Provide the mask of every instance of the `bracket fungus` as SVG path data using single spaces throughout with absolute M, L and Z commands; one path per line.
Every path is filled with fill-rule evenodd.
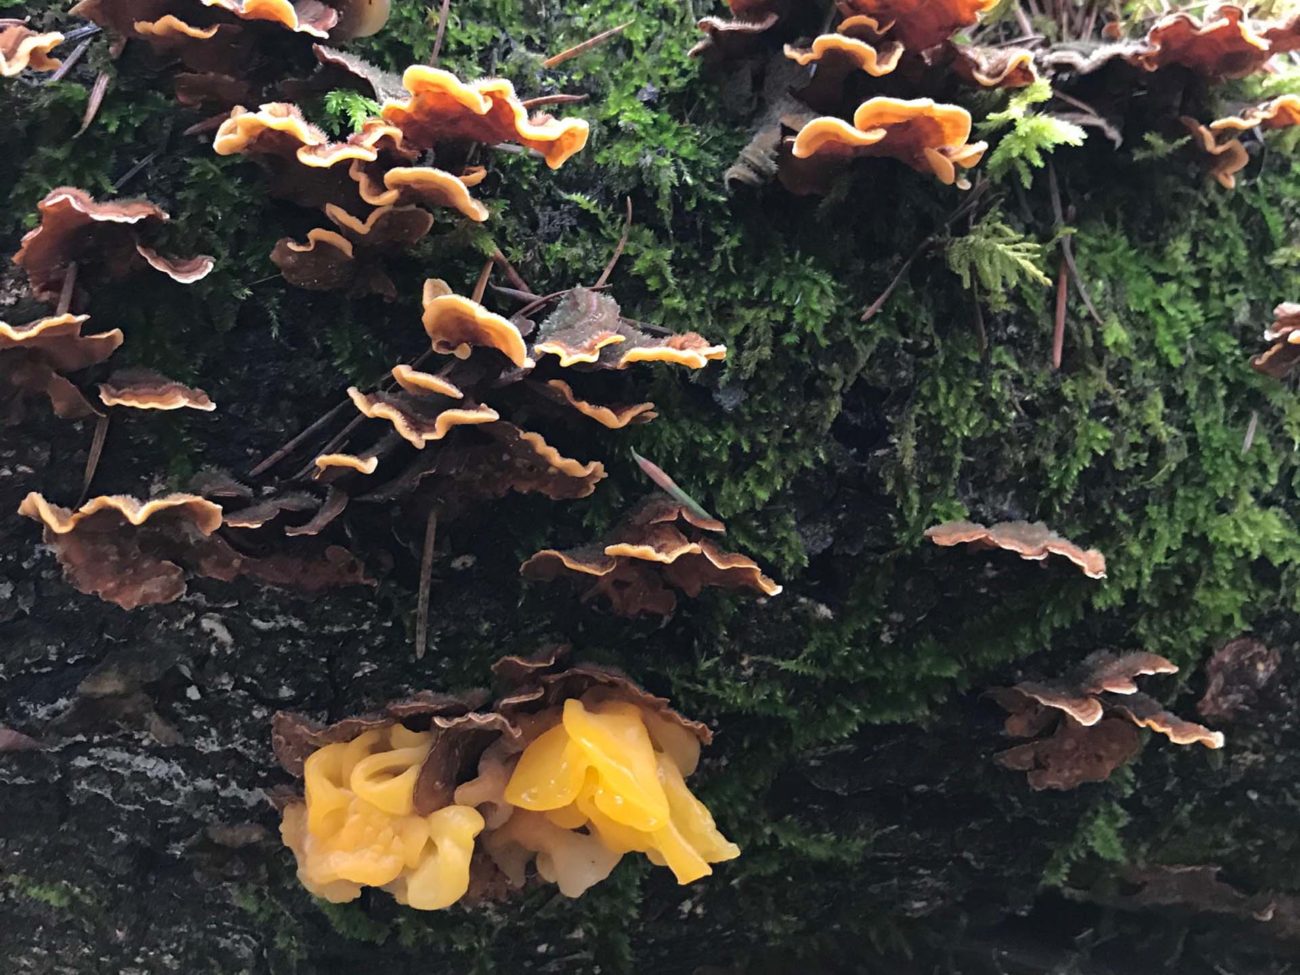
M 1274 322 L 1264 333 L 1265 340 L 1272 343 L 1271 347 L 1251 360 L 1252 369 L 1277 379 L 1286 378 L 1300 361 L 1300 303 L 1281 303 L 1274 310 Z
M 689 50 L 688 57 L 706 57 L 718 60 L 744 56 L 752 51 L 759 37 L 776 27 L 789 13 L 796 0 L 727 0 L 731 17 L 707 16 L 698 21 L 698 28 L 706 35 Z
M 1257 32 L 1257 26 L 1248 19 L 1243 8 L 1234 4 L 1220 4 L 1207 11 L 1203 19 L 1179 10 L 1160 19 L 1146 34 L 1144 50 L 1135 58 L 1148 72 L 1172 65 L 1179 65 L 1204 76 L 1238 78 L 1261 70 L 1276 50 L 1286 50 L 1289 32 L 1280 25 L 1272 27 L 1276 40 Z
M 78 275 L 93 265 L 109 278 L 119 278 L 147 266 L 186 286 L 200 280 L 212 270 L 215 261 L 207 256 L 179 259 L 165 257 L 141 241 L 141 232 L 159 226 L 170 219 L 166 212 L 146 200 L 118 200 L 99 203 L 83 190 L 71 187 L 59 187 L 50 191 L 38 204 L 41 223 L 23 237 L 13 261 L 26 271 L 34 297 L 52 301 L 58 298 L 71 265 L 76 264 Z
M 117 371 L 99 386 L 100 398 L 104 405 L 126 407 L 135 409 L 168 411 L 186 408 L 207 412 L 215 411 L 216 405 L 203 390 L 188 386 L 151 371 L 137 369 Z
M 97 596 L 124 609 L 173 602 L 185 594 L 187 574 L 228 582 L 245 575 L 266 584 L 312 591 L 339 586 L 370 583 L 361 565 L 346 551 L 333 545 L 309 556 L 275 555 L 256 559 L 242 554 L 217 533 L 223 522 L 222 507 L 196 494 L 173 494 L 145 501 L 123 495 L 95 496 L 73 511 L 50 503 L 40 494 L 32 491 L 23 500 L 17 512 L 44 525 L 44 540 L 53 550 L 69 583 L 80 592 Z
M 512 142 L 537 151 L 551 169 L 556 169 L 587 144 L 589 124 L 583 119 L 556 119 L 543 112 L 531 116 L 509 81 L 502 79 L 485 79 L 465 84 L 449 71 L 422 65 L 413 65 L 404 72 L 402 82 L 408 97 L 386 99 L 381 110 L 382 118 L 400 129 L 409 144 L 420 149 L 441 148 L 448 144 Z
M 432 230 L 433 218 L 426 210 L 412 206 L 387 206 L 376 208 L 362 221 L 332 203 L 325 205 L 326 216 L 338 227 L 338 231 L 321 228 L 312 229 L 302 244 L 286 237 L 277 242 L 270 257 L 288 283 L 305 289 L 326 291 L 348 289 L 356 293 L 376 293 L 390 299 L 396 298 L 396 288 L 381 264 L 384 255 L 411 247 Z
M 942 44 L 959 31 L 977 24 L 981 16 L 994 8 L 999 0 L 840 0 L 840 9 L 847 13 L 869 16 L 880 25 L 880 32 L 900 42 L 910 51 L 921 52 Z
M 956 76 L 967 83 L 988 89 L 993 88 L 1013 89 L 1031 86 L 1039 77 L 1034 52 L 1025 48 L 991 48 L 972 45 L 950 44 L 948 50 L 952 56 L 948 66 Z
M 1237 174 L 1249 164 L 1249 154 L 1240 139 L 1232 138 L 1222 143 L 1218 142 L 1213 131 L 1190 117 L 1182 117 L 1181 122 L 1191 135 L 1194 146 L 1207 161 L 1209 174 L 1227 190 L 1235 189 Z
M 952 521 L 933 526 L 925 531 L 925 536 L 937 545 L 945 547 L 967 544 L 978 549 L 1000 549 L 1010 551 L 1027 560 L 1045 560 L 1050 554 L 1064 557 L 1081 569 L 1088 578 L 1105 579 L 1106 563 L 1104 555 L 1096 549 L 1084 549 L 1047 528 L 1044 523 L 1018 521 L 1001 523 L 988 527 L 967 521 Z
M 871 18 L 857 17 L 844 20 L 833 33 L 819 35 L 806 47 L 785 44 L 784 56 L 802 67 L 816 66 L 811 78 L 798 92 L 799 100 L 812 107 L 833 110 L 843 99 L 845 88 L 850 80 L 862 75 L 877 78 L 890 74 L 897 68 L 904 52 L 904 46 L 897 41 L 881 42 Z
M 118 328 L 94 335 L 82 335 L 81 330 L 89 316 L 65 314 L 40 319 L 22 326 L 12 326 L 0 320 L 0 414 L 10 423 L 21 418 L 23 401 L 30 395 L 45 395 L 57 416 L 78 419 L 96 412 L 80 391 L 65 375 L 105 361 L 123 342 L 123 334 Z
M 30 29 L 20 20 L 6 18 L 0 20 L 0 77 L 11 78 L 26 70 L 41 72 L 55 71 L 62 62 L 49 53 L 64 42 L 64 34 L 56 32 L 39 33 Z
M 1151 697 L 1138 691 L 1135 677 L 1176 673 L 1178 668 L 1160 655 L 1142 652 L 1118 654 L 1102 651 L 1091 654 L 1063 680 L 1044 682 L 1027 681 L 991 691 L 990 696 L 1009 713 L 1004 726 L 1009 737 L 1034 739 L 998 754 L 995 759 L 1006 768 L 1027 772 L 1031 789 L 1069 790 L 1087 782 L 1105 781 L 1113 771 L 1136 756 L 1141 743 L 1136 728 L 1146 727 L 1181 745 L 1198 743 L 1214 750 L 1224 745 L 1223 735 L 1172 714 Z
M 725 532 L 722 522 L 700 516 L 685 505 L 661 494 L 651 495 L 634 507 L 604 541 L 565 551 L 549 549 L 536 553 L 520 567 L 524 578 L 545 583 L 564 576 L 592 583 L 582 597 L 584 602 L 599 598 L 607 602 L 614 614 L 629 617 L 644 614 L 667 616 L 676 608 L 676 589 L 694 598 L 706 587 L 751 590 L 767 596 L 779 595 L 783 587 L 762 573 L 760 567 L 747 556 L 723 551 L 703 534 Z
M 959 106 L 938 104 L 929 98 L 907 100 L 878 96 L 862 103 L 854 113 L 852 124 L 835 117 L 815 118 L 800 129 L 790 148 L 790 159 L 784 160 L 779 173 L 782 183 L 793 192 L 803 194 L 824 192 L 831 176 L 855 157 L 882 156 L 896 158 L 919 172 L 932 174 L 945 184 L 967 189 L 970 185 L 957 171 L 975 166 L 982 158 L 988 146 L 984 142 L 968 143 L 972 122 L 969 112 Z
M 592 666 L 561 667 L 562 650 L 554 648 L 533 658 L 507 657 L 494 668 L 507 686 L 491 710 L 479 711 L 484 695 L 456 697 L 426 693 L 388 705 L 382 713 L 321 726 L 298 714 L 276 713 L 272 733 L 275 753 L 285 770 L 303 780 L 303 794 L 283 804 L 281 836 L 296 858 L 300 883 L 312 894 L 335 903 L 354 900 L 364 887 L 379 887 L 412 909 L 439 910 L 458 902 L 473 903 L 542 882 L 556 884 L 563 895 L 576 898 L 608 875 L 626 853 L 639 852 L 672 871 L 682 885 L 712 874 L 711 864 L 735 858 L 741 852 L 719 832 L 710 813 L 685 785 L 711 735 L 706 726 L 687 719 L 616 671 Z

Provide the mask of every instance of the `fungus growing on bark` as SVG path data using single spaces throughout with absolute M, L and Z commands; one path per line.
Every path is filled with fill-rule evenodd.
M 1181 10 L 1162 18 L 1147 32 L 1144 50 L 1137 57 L 1138 64 L 1150 71 L 1171 65 L 1179 65 L 1207 77 L 1242 77 L 1261 69 L 1274 52 L 1274 43 L 1257 32 L 1241 7 L 1231 4 L 1221 4 L 1211 9 L 1202 20 Z M 1278 41 L 1286 34 L 1282 30 Z
M 203 390 L 185 385 L 149 370 L 134 369 L 116 372 L 99 386 L 100 400 L 107 406 L 120 406 L 145 410 L 160 410 L 167 411 L 186 408 L 209 412 L 216 410 L 216 405 Z
M 1241 111 L 1240 114 L 1228 116 L 1211 122 L 1207 128 L 1216 133 L 1225 131 L 1242 132 L 1257 128 L 1268 130 L 1282 129 L 1300 124 L 1300 95 L 1287 94 Z
M 897 67 L 904 52 L 903 45 L 895 41 L 881 43 L 870 18 L 856 17 L 843 21 L 834 33 L 818 35 L 806 49 L 787 44 L 784 48 L 785 56 L 802 67 L 816 66 L 809 82 L 797 92 L 800 100 L 812 107 L 833 110 L 843 98 L 846 85 L 851 78 L 860 75 L 876 78 L 892 73 Z
M 530 118 L 527 109 L 516 95 L 512 83 L 503 79 L 485 79 L 466 84 L 448 71 L 422 65 L 413 65 L 404 72 L 402 82 L 408 97 L 386 100 L 381 111 L 383 119 L 400 128 L 408 144 L 424 150 L 449 144 L 513 142 L 536 150 L 554 170 L 586 145 L 589 123 L 580 119 L 556 119 L 545 113 L 537 113 Z
M 355 387 L 349 387 L 348 394 L 358 411 L 368 418 L 381 419 L 390 422 L 398 435 L 417 448 L 423 448 L 427 443 L 442 439 L 453 429 L 459 426 L 492 423 L 500 418 L 496 411 L 487 406 L 439 408 L 414 397 L 381 392 L 365 394 Z
M 1251 366 L 1257 371 L 1277 379 L 1285 378 L 1300 361 L 1300 303 L 1281 303 L 1274 310 L 1274 322 L 1264 333 L 1265 340 L 1272 343 L 1271 348 L 1251 359 Z
M 521 573 L 528 580 L 550 582 L 563 575 L 593 582 L 582 596 L 583 603 L 601 597 L 615 614 L 629 617 L 642 614 L 669 615 L 676 606 L 675 588 L 694 599 L 705 587 L 748 589 L 770 597 L 781 593 L 781 586 L 763 574 L 757 564 L 743 554 L 725 552 L 704 537 L 703 532 L 722 533 L 725 529 L 721 522 L 700 517 L 687 506 L 658 493 L 647 498 L 631 510 L 602 542 L 566 551 L 548 549 L 536 553 L 521 566 Z
M 952 56 L 949 66 L 954 74 L 967 83 L 985 88 L 1000 88 L 1011 89 L 1027 87 L 1039 79 L 1033 51 L 1023 48 L 995 48 L 954 44 L 949 47 Z
M 81 329 L 89 316 L 66 314 L 45 318 L 20 326 L 12 326 L 0 320 L 0 415 L 8 424 L 21 419 L 23 401 L 31 395 L 45 395 L 57 416 L 68 418 L 78 418 L 93 414 L 95 410 L 78 389 L 65 375 L 105 361 L 123 342 L 123 333 L 117 329 L 94 335 L 81 335 Z
M 38 33 L 27 27 L 23 21 L 12 19 L 0 19 L 0 77 L 11 78 L 26 70 L 44 72 L 53 71 L 59 68 L 61 61 L 50 56 L 51 51 L 63 43 L 64 35 L 57 32 Z
M 711 735 L 705 725 L 690 721 L 616 671 L 586 665 L 558 671 L 557 651 L 534 658 L 506 658 L 494 669 L 509 685 L 491 710 L 477 711 L 482 696 L 457 698 L 427 693 L 388 705 L 383 713 L 321 726 L 300 715 L 277 713 L 273 721 L 273 748 L 284 769 L 304 780 L 304 796 L 283 806 L 282 837 L 296 857 L 300 880 L 311 893 L 337 903 L 355 899 L 365 885 L 381 887 L 407 906 L 430 911 L 523 888 L 529 881 L 527 865 L 535 859 L 537 880 L 557 884 L 562 894 L 575 898 L 608 875 L 626 852 L 643 852 L 686 884 L 712 872 L 711 864 L 734 858 L 740 851 L 719 833 L 711 815 L 685 784 Z
M 1234 138 L 1220 144 L 1210 129 L 1189 117 L 1182 117 L 1181 121 L 1192 136 L 1193 143 L 1199 152 L 1206 158 L 1210 174 L 1226 189 L 1234 189 L 1236 184 L 1236 174 L 1249 164 L 1249 156 L 1245 147 L 1239 140 Z
M 433 226 L 433 218 L 426 210 L 410 206 L 376 208 L 362 221 L 335 204 L 326 204 L 325 212 L 341 232 L 315 227 L 302 244 L 286 237 L 278 241 L 270 257 L 288 283 L 305 289 L 325 291 L 349 289 L 356 293 L 376 293 L 390 299 L 396 297 L 396 288 L 382 266 L 383 256 L 411 247 L 426 235 Z
M 423 310 L 422 323 L 426 334 L 430 337 L 434 351 L 445 354 L 453 354 L 462 359 L 468 358 L 473 348 L 491 348 L 501 353 L 517 367 L 523 368 L 531 364 L 524 338 L 516 324 L 489 311 L 476 301 L 452 293 L 446 282 L 439 279 L 430 279 L 425 282 L 422 296 Z
M 1064 557 L 1077 566 L 1091 579 L 1105 579 L 1106 563 L 1104 555 L 1096 549 L 1084 549 L 1047 528 L 1044 523 L 1019 521 L 996 524 L 989 527 L 967 521 L 951 521 L 926 529 L 925 536 L 939 546 L 946 547 L 968 544 L 977 549 L 1000 549 L 1013 552 L 1026 560 L 1045 560 L 1050 554 Z
M 367 475 L 373 474 L 377 470 L 379 461 L 376 456 L 364 457 L 342 453 L 321 454 L 314 458 L 313 462 L 320 474 L 333 470 L 348 470 Z
M 17 513 L 43 523 L 45 543 L 52 548 L 70 585 L 84 593 L 93 595 L 126 609 L 175 601 L 186 592 L 186 573 L 228 582 L 245 575 L 267 584 L 310 591 L 369 582 L 360 563 L 346 551 L 334 545 L 310 556 L 276 555 L 259 558 L 244 556 L 216 533 L 222 524 L 222 507 L 197 495 L 175 494 L 145 501 L 122 495 L 94 497 L 74 511 L 52 504 L 34 491 L 22 501 Z
M 1220 721 L 1230 721 L 1243 711 L 1249 710 L 1262 690 L 1272 679 L 1281 663 L 1280 652 L 1253 638 L 1244 636 L 1227 642 L 1211 658 L 1206 668 L 1207 684 L 1204 695 L 1197 705 L 1197 711 L 1204 718 Z
M 1173 715 L 1152 698 L 1137 691 L 1136 676 L 1177 673 L 1178 668 L 1160 655 L 1140 652 L 1119 655 L 1103 651 L 1089 655 L 1066 679 L 1034 683 L 1029 681 L 991 691 L 990 696 L 1009 713 L 1004 728 L 1010 737 L 1035 739 L 999 754 L 995 759 L 1005 767 L 1028 772 L 1031 788 L 1067 790 L 1086 782 L 1104 781 L 1115 769 L 1136 755 L 1140 742 L 1135 727 L 1148 727 L 1180 745 L 1198 743 L 1217 750 L 1224 744 L 1223 735 Z
M 865 15 L 875 20 L 890 38 L 899 41 L 910 51 L 925 51 L 947 41 L 957 32 L 978 23 L 980 16 L 996 6 L 998 0 L 845 0 L 839 6 L 847 13 Z
M 597 291 L 579 287 L 566 294 L 549 317 L 540 324 L 531 352 L 538 360 L 544 355 L 557 356 L 562 367 L 581 366 L 596 369 L 622 370 L 637 362 L 665 362 L 693 369 L 703 368 L 710 361 L 723 360 L 726 355 L 726 347 L 712 344 L 695 332 L 691 332 L 655 337 L 642 332 L 621 316 L 619 307 L 613 299 Z
M 608 429 L 620 429 L 632 424 L 649 422 L 657 417 L 653 403 L 647 402 L 636 404 L 603 406 L 579 398 L 567 382 L 557 379 L 547 380 L 543 387 L 553 399 L 557 398 L 582 414 L 594 420 Z
M 79 276 L 95 267 L 108 278 L 119 278 L 147 266 L 182 284 L 191 284 L 205 277 L 213 268 L 213 258 L 205 256 L 183 259 L 166 258 L 140 241 L 141 232 L 170 220 L 166 212 L 145 200 L 119 200 L 97 203 L 86 191 L 70 187 L 60 187 L 50 191 L 38 204 L 41 223 L 25 235 L 13 260 L 26 271 L 33 295 L 44 300 L 57 300 L 71 265 L 76 263 Z
M 819 117 L 802 126 L 790 147 L 791 157 L 783 162 L 780 172 L 781 183 L 793 192 L 801 194 L 824 192 L 831 177 L 853 158 L 863 156 L 885 156 L 898 159 L 919 172 L 932 174 L 945 184 L 967 188 L 970 184 L 958 174 L 958 168 L 971 168 L 981 160 L 988 146 L 985 142 L 967 143 L 971 130 L 971 114 L 958 106 L 937 104 L 931 99 L 905 100 L 879 96 L 862 103 L 855 112 L 852 124 L 835 117 Z
M 753 50 L 760 36 L 777 26 L 789 13 L 792 7 L 792 0 L 728 0 L 731 17 L 707 16 L 698 21 L 698 28 L 706 35 L 689 50 L 688 57 L 706 57 L 718 60 L 742 56 Z

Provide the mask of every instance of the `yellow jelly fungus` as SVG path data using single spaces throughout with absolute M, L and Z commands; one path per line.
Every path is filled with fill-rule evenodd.
M 475 838 L 485 826 L 482 816 L 471 806 L 450 805 L 423 817 L 414 811 L 414 790 L 421 766 L 432 745 L 433 734 L 395 726 L 367 731 L 351 741 L 326 745 L 309 756 L 304 766 L 305 802 L 286 807 L 281 829 L 283 840 L 295 853 L 300 881 L 312 893 L 334 903 L 356 899 L 362 886 L 384 887 L 401 903 L 426 911 L 449 907 L 466 893 Z
M 698 758 L 698 742 L 688 731 L 627 701 L 607 700 L 587 704 L 573 698 L 564 704 L 560 723 L 540 735 L 524 750 L 505 788 L 505 801 L 527 813 L 515 813 L 501 838 L 538 853 L 538 873 L 565 875 L 563 860 L 572 855 L 579 836 L 589 860 L 590 837 L 615 856 L 612 862 L 599 864 L 606 873 L 624 852 L 642 852 L 657 864 L 668 866 L 683 885 L 713 872 L 708 864 L 738 857 L 739 849 L 720 834 L 709 811 L 688 789 L 683 775 L 693 771 Z M 584 883 L 571 878 L 560 890 L 572 897 L 566 887 L 585 889 Z M 559 832 L 586 828 L 589 835 L 562 837 Z

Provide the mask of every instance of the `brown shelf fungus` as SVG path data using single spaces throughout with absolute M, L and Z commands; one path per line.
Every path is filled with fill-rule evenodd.
M 1300 303 L 1281 303 L 1274 310 L 1274 322 L 1264 333 L 1265 340 L 1272 343 L 1271 347 L 1251 360 L 1252 369 L 1277 379 L 1286 378 L 1300 361 Z
M 141 241 L 141 234 L 170 220 L 166 212 L 146 200 L 118 200 L 98 203 L 85 191 L 71 187 L 60 187 L 50 191 L 38 204 L 41 223 L 22 238 L 20 248 L 12 260 L 26 271 L 33 296 L 46 300 L 57 300 L 71 265 L 76 264 L 78 277 L 92 268 L 109 278 L 120 278 L 148 266 L 181 284 L 194 284 L 212 271 L 213 259 L 205 255 L 180 260 L 165 257 Z
M 1025 681 L 1012 687 L 992 690 L 989 695 L 1008 712 L 1004 730 L 1010 737 L 1034 739 L 998 754 L 995 759 L 1004 767 L 1028 773 L 1030 788 L 1068 790 L 1087 782 L 1105 781 L 1115 769 L 1133 759 L 1141 746 L 1137 728 L 1148 727 L 1180 745 L 1199 743 L 1214 750 L 1224 745 L 1224 735 L 1173 715 L 1152 698 L 1137 691 L 1136 677 L 1177 672 L 1178 668 L 1160 655 L 1142 652 L 1119 654 L 1102 651 L 1090 655 L 1063 680 L 1041 682 Z
M 1232 138 L 1222 143 L 1218 142 L 1213 131 L 1190 117 L 1182 117 L 1181 122 L 1191 135 L 1194 148 L 1205 158 L 1209 173 L 1224 189 L 1233 190 L 1236 185 L 1236 174 L 1245 168 L 1249 162 L 1249 154 L 1240 139 Z
M 65 375 L 105 361 L 123 342 L 123 334 L 118 328 L 94 335 L 81 335 L 81 329 L 89 316 L 65 314 L 41 319 L 21 326 L 12 326 L 0 320 L 0 417 L 8 424 L 21 419 L 24 400 L 33 395 L 42 395 L 48 398 L 56 415 L 67 418 L 77 418 L 95 414 L 95 410 L 78 389 Z
M 997 4 L 997 0 L 842 0 L 840 8 L 849 13 L 868 16 L 878 23 L 881 32 L 900 42 L 910 51 L 921 52 L 942 44 L 959 31 L 977 24 L 982 15 L 993 9 Z
M 530 115 L 509 81 L 502 79 L 485 79 L 465 84 L 449 71 L 422 65 L 413 65 L 404 72 L 402 82 L 408 97 L 387 99 L 382 106 L 381 117 L 401 130 L 408 144 L 421 150 L 451 145 L 473 143 L 494 144 L 502 142 L 515 143 L 537 151 L 553 170 L 585 146 L 589 129 L 588 122 L 580 119 L 557 119 L 545 113 Z
M 44 539 L 58 558 L 66 580 L 78 590 L 127 609 L 172 602 L 185 595 L 187 574 L 228 582 L 244 575 L 266 584 L 311 592 L 332 587 L 370 583 L 359 561 L 336 545 L 307 556 L 277 554 L 259 558 L 244 555 L 217 533 L 223 523 L 222 507 L 198 495 L 174 494 L 146 501 L 123 495 L 94 497 L 73 511 L 50 503 L 40 494 L 32 491 L 22 502 L 17 512 L 44 525 Z
M 746 556 L 723 551 L 704 534 L 724 532 L 722 522 L 701 517 L 685 505 L 657 493 L 635 506 L 603 541 L 567 551 L 548 549 L 536 553 L 520 567 L 524 578 L 547 583 L 563 576 L 591 583 L 582 596 L 583 603 L 599 598 L 617 615 L 630 617 L 645 614 L 666 616 L 672 613 L 678 600 L 674 589 L 694 598 L 706 587 L 750 590 L 769 597 L 781 593 L 781 586 L 762 573 L 758 565 Z
M 879 96 L 862 103 L 855 111 L 852 124 L 835 117 L 815 118 L 800 129 L 790 148 L 790 157 L 782 161 L 779 177 L 784 186 L 798 194 L 824 193 L 831 177 L 856 157 L 893 157 L 920 172 L 931 174 L 947 185 L 969 188 L 969 184 L 958 171 L 978 164 L 988 147 L 984 142 L 968 143 L 972 123 L 970 113 L 958 106 L 938 104 L 929 98 L 908 100 Z
M 64 34 L 56 32 L 39 33 L 30 29 L 20 20 L 4 18 L 0 20 L 0 77 L 11 78 L 26 70 L 45 72 L 53 71 L 59 68 L 61 61 L 49 53 L 64 42 Z
M 494 668 L 507 687 L 490 710 L 479 710 L 487 695 L 448 696 L 426 692 L 388 705 L 382 712 L 322 726 L 299 714 L 276 713 L 272 730 L 275 754 L 287 772 L 303 780 L 303 794 L 283 803 L 281 835 L 297 861 L 299 881 L 314 895 L 336 903 L 354 900 L 364 887 L 381 887 L 400 903 L 423 911 L 499 898 L 540 883 L 554 883 L 565 896 L 576 897 L 607 877 L 625 854 L 639 852 L 671 870 L 682 885 L 712 874 L 711 864 L 735 858 L 741 852 L 719 832 L 710 813 L 685 785 L 711 735 L 707 726 L 687 719 L 616 671 L 587 665 L 562 669 L 559 647 L 532 658 L 507 657 Z
M 1067 559 L 1081 569 L 1091 579 L 1105 579 L 1106 563 L 1104 555 L 1096 549 L 1084 549 L 1047 528 L 1044 523 L 1020 521 L 1001 523 L 989 527 L 967 521 L 950 521 L 926 529 L 925 536 L 938 546 L 947 547 L 966 544 L 978 549 L 1000 549 L 1010 551 L 1027 560 L 1044 560 L 1050 555 L 1057 555 Z
M 706 35 L 689 50 L 688 57 L 707 57 L 713 61 L 745 56 L 753 51 L 760 36 L 775 28 L 789 12 L 795 0 L 728 0 L 731 17 L 707 16 L 698 21 L 698 28 Z
M 99 386 L 100 398 L 105 406 L 120 406 L 134 409 L 170 411 L 180 409 L 192 409 L 207 412 L 215 411 L 216 405 L 203 390 L 188 386 L 149 370 L 134 369 L 116 372 Z

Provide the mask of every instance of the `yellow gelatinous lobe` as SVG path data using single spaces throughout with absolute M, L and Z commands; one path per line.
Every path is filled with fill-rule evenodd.
M 443 909 L 459 900 L 468 889 L 470 861 L 476 837 L 485 825 L 482 816 L 470 806 L 450 805 L 422 817 L 414 809 L 414 790 L 422 763 L 430 750 L 434 736 L 397 725 L 366 731 L 350 741 L 326 745 L 307 758 L 304 769 L 305 802 L 286 807 L 281 829 L 283 840 L 295 853 L 300 881 L 313 894 L 337 903 L 357 898 L 362 886 L 384 887 L 401 903 L 423 910 Z
M 603 877 L 625 852 L 643 852 L 656 864 L 668 866 L 683 885 L 713 872 L 708 864 L 738 857 L 739 849 L 720 834 L 709 811 L 690 791 L 684 780 L 698 761 L 698 741 L 678 727 L 626 700 L 566 700 L 558 723 L 535 739 L 523 752 L 505 788 L 506 801 L 519 809 L 495 841 L 511 843 L 538 854 L 538 869 L 544 878 L 554 880 L 568 896 L 575 896 L 592 883 L 593 869 Z M 613 857 L 592 859 L 592 839 Z M 583 869 L 565 865 L 579 860 Z

